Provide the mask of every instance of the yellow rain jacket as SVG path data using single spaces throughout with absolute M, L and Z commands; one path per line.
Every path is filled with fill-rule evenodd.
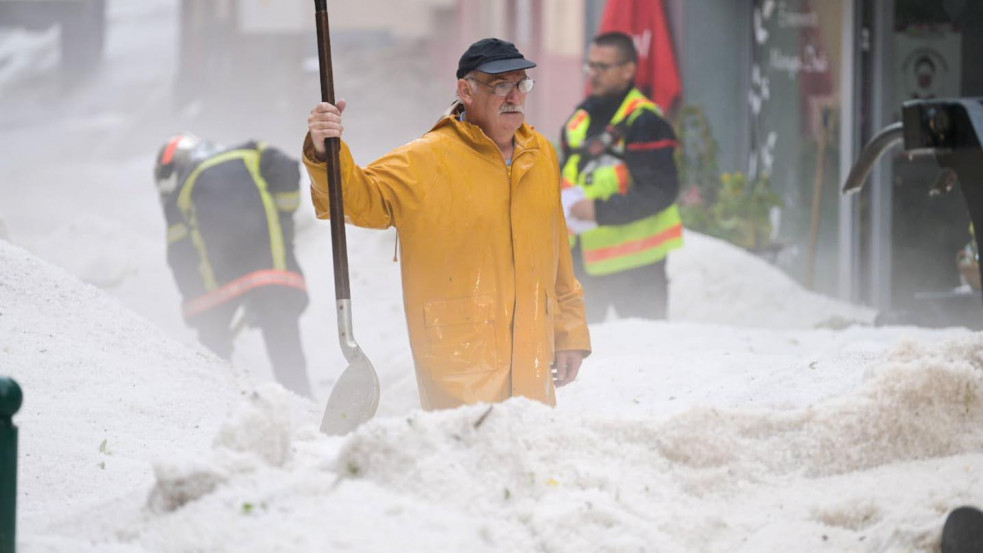
M 355 164 L 347 144 L 342 143 L 340 161 L 346 221 L 362 227 L 384 229 L 395 225 L 399 236 L 404 303 L 421 402 L 425 409 L 447 408 L 478 402 L 498 402 L 518 395 L 556 405 L 551 366 L 556 350 L 591 350 L 581 286 L 574 276 L 560 196 L 559 164 L 554 148 L 542 135 L 525 124 L 516 133 L 512 166 L 508 168 L 498 147 L 476 126 L 447 115 L 425 136 L 395 150 L 362 169 Z M 304 145 L 304 161 L 312 180 L 312 195 L 318 218 L 329 218 L 326 164 L 312 160 L 314 153 L 309 134 Z

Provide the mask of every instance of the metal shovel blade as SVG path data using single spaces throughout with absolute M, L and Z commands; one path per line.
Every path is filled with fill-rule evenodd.
M 352 329 L 350 300 L 338 300 L 338 311 L 339 340 L 343 353 L 349 364 L 337 381 L 330 395 L 323 417 L 320 429 L 326 434 L 334 436 L 346 434 L 373 417 L 376 412 L 380 397 L 380 385 L 376 371 L 353 338 Z
M 323 417 L 320 429 L 326 434 L 334 436 L 346 434 L 373 417 L 377 409 L 380 397 L 380 386 L 376 372 L 365 355 L 359 349 L 353 359 L 335 384 L 328 401 Z

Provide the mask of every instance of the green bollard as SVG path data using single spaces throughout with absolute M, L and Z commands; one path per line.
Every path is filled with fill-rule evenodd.
M 22 393 L 18 384 L 10 378 L 0 377 L 0 553 L 14 553 L 15 549 L 17 461 L 18 430 L 13 423 L 12 417 L 19 409 L 22 403 Z

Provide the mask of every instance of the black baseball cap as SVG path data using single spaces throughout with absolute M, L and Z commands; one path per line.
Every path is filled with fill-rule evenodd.
M 491 74 L 497 74 L 536 67 L 535 63 L 524 58 L 513 43 L 495 38 L 486 38 L 476 42 L 470 46 L 460 58 L 456 76 L 460 79 L 470 72 L 475 71 Z

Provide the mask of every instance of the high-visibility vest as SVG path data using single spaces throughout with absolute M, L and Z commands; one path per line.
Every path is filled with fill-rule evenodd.
M 682 247 L 682 224 L 677 206 L 673 204 L 660 212 L 625 225 L 600 226 L 579 235 L 585 270 L 589 275 L 606 275 L 651 264 L 664 260 L 670 251 Z M 613 143 L 603 144 L 605 152 L 583 152 L 591 117 L 586 110 L 578 109 L 564 127 L 566 142 L 573 151 L 562 168 L 562 187 L 581 186 L 589 199 L 604 200 L 615 194 L 625 194 L 632 185 L 631 175 L 622 158 L 625 150 L 624 133 L 609 133 Z M 608 130 L 626 130 L 646 109 L 662 116 L 659 107 L 636 89 L 631 89 L 608 126 Z M 584 154 L 590 155 L 590 159 L 580 167 Z M 571 246 L 575 245 L 577 236 L 571 236 Z

